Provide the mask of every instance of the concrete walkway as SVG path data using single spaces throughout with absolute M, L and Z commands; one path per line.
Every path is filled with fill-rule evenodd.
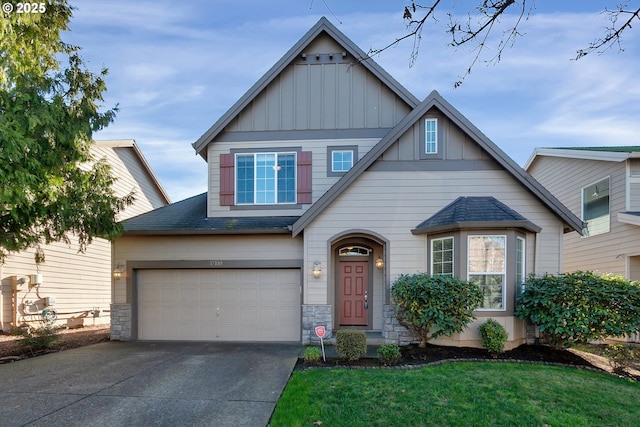
M 108 342 L 82 348 L 55 353 L 0 366 L 0 425 L 5 427 L 26 425 L 43 426 L 261 426 L 266 425 L 294 367 L 302 346 L 298 344 L 183 343 L 139 343 Z

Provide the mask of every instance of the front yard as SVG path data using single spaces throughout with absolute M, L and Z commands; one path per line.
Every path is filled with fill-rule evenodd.
M 311 369 L 294 373 L 275 409 L 270 426 L 403 426 L 414 425 L 459 426 L 629 426 L 636 425 L 640 416 L 640 383 L 623 379 L 604 373 L 566 367 L 504 362 L 454 362 L 413 370 L 387 369 Z

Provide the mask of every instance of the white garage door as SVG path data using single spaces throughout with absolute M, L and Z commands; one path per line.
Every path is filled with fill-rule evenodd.
M 232 270 L 138 270 L 137 275 L 138 313 L 138 339 L 143 340 L 280 341 L 300 341 L 300 271 L 296 269 L 236 269 Z

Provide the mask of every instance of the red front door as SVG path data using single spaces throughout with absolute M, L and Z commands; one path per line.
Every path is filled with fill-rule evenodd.
M 340 290 L 339 295 L 340 315 L 340 325 L 364 326 L 368 325 L 368 261 L 351 261 L 349 262 L 340 262 Z

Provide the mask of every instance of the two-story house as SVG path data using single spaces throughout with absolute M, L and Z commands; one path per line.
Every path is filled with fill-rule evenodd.
M 623 275 L 630 280 L 640 280 L 640 147 L 636 146 L 604 147 L 537 148 L 526 163 L 525 168 L 566 206 L 586 223 L 586 231 L 583 236 L 571 233 L 565 235 L 563 257 L 563 271 L 592 270 Z
M 421 102 L 323 17 L 192 146 L 208 164 L 209 192 L 125 221 L 125 234 L 114 242 L 114 262 L 126 266 L 126 274 L 113 282 L 112 338 L 124 340 L 182 340 L 311 341 L 316 326 L 325 326 L 328 335 L 340 328 L 358 328 L 397 342 L 405 338 L 395 322 L 390 288 L 399 274 L 421 272 L 455 276 L 478 283 L 486 294 L 475 323 L 464 332 L 438 343 L 479 346 L 478 324 L 490 317 L 499 320 L 508 330 L 510 347 L 524 342 L 525 324 L 513 316 L 516 294 L 527 273 L 560 272 L 563 234 L 582 230 L 583 223 L 503 152 L 458 111 L 434 91 Z
M 97 237 L 86 249 L 85 253 L 79 253 L 77 245 L 58 242 L 42 246 L 46 261 L 35 263 L 35 250 L 31 249 L 9 255 L 0 266 L 1 285 L 0 290 L 0 330 L 9 331 L 12 327 L 26 323 L 37 327 L 45 320 L 52 321 L 55 326 L 77 327 L 87 325 L 108 325 L 110 321 L 109 311 L 112 300 L 112 277 L 114 271 L 111 242 Z M 135 216 L 169 204 L 170 200 L 134 140 L 113 140 L 109 141 L 96 141 L 91 148 L 91 154 L 96 159 L 106 159 L 116 180 L 113 187 L 114 193 L 120 198 L 134 191 L 135 202 L 118 215 L 121 220 Z M 56 313 L 53 318 L 47 315 Z

